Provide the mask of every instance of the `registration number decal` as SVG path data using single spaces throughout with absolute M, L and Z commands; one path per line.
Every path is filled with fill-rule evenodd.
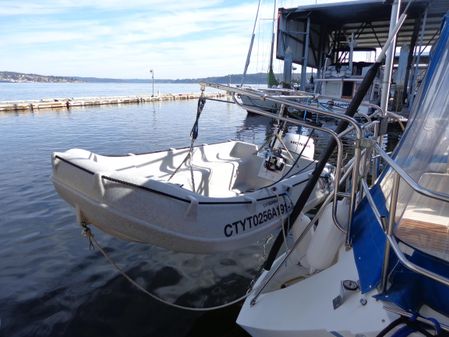
M 291 206 L 286 203 L 282 203 L 280 204 L 269 208 L 265 210 L 249 216 L 245 218 L 229 223 L 224 226 L 224 234 L 226 237 L 230 237 L 242 234 L 246 231 L 272 220 L 275 218 L 278 218 L 286 214 L 291 210 Z

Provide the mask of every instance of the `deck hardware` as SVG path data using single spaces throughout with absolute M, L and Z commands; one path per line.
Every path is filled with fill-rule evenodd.
M 342 305 L 349 296 L 351 294 L 359 289 L 359 284 L 357 281 L 349 280 L 342 280 L 340 286 L 340 294 L 334 298 L 332 302 L 334 310 L 335 310 Z

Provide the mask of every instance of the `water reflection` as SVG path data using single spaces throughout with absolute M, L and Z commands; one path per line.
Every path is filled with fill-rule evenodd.
M 145 336 L 181 336 L 187 334 L 199 314 L 174 309 L 143 296 L 116 272 L 98 252 L 89 250 L 89 245 L 80 234 L 81 230 L 76 221 L 74 211 L 57 196 L 49 179 L 51 172 L 50 153 L 77 147 L 104 154 L 138 153 L 183 146 L 189 143 L 189 133 L 196 114 L 196 100 L 150 104 L 74 108 L 69 111 L 40 111 L 36 113 L 2 114 L 0 122 L 0 143 L 2 182 L 0 186 L 0 267 L 2 274 L 0 281 L 0 336 L 67 336 L 78 335 Z M 241 252 L 234 252 L 230 255 L 193 257 L 173 255 L 156 248 L 120 241 L 95 230 L 96 237 L 117 263 L 139 283 L 170 300 L 181 304 L 212 305 L 234 298 L 245 292 L 263 253 L 257 249 L 244 259 Z M 250 142 L 259 139 L 255 131 L 265 127 L 262 123 L 244 127 L 246 113 L 230 105 L 223 110 L 223 103 L 207 102 L 200 123 L 200 132 L 197 144 L 210 143 L 235 138 Z
M 0 115 L 0 145 L 2 181 L 0 188 L 0 267 L 2 273 L 0 279 L 0 336 L 79 336 L 84 335 L 135 336 L 182 336 L 187 334 L 200 314 L 174 309 L 144 296 L 117 273 L 98 252 L 89 250 L 89 245 L 80 234 L 81 229 L 76 222 L 74 211 L 57 196 L 49 179 L 51 172 L 50 153 L 77 147 L 104 154 L 140 153 L 188 145 L 190 139 L 189 134 L 196 115 L 197 101 L 176 101 L 135 105 L 87 107 Z M 115 261 L 140 284 L 167 300 L 182 305 L 215 306 L 243 295 L 263 258 L 263 247 L 261 243 L 242 251 L 206 256 L 176 254 L 154 247 L 120 241 L 95 230 L 96 237 Z M 198 144 L 224 141 L 231 138 L 259 144 L 264 142 L 275 125 L 266 118 L 247 114 L 234 105 L 208 101 L 200 119 Z M 316 142 L 322 141 L 316 133 Z

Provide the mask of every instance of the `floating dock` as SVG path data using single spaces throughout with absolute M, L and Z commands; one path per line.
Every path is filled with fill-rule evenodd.
M 165 94 L 154 96 L 149 95 L 129 96 L 97 97 L 64 98 L 47 98 L 39 100 L 7 101 L 0 101 L 0 112 L 19 111 L 32 111 L 42 109 L 55 109 L 92 106 L 118 104 L 134 104 L 152 102 L 198 99 L 201 93 L 191 93 L 189 94 Z M 222 93 L 205 93 L 206 98 L 210 98 L 217 99 L 226 97 L 226 94 Z

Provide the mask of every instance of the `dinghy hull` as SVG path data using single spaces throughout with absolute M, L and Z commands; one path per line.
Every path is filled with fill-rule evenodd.
M 169 181 L 156 177 L 149 177 L 137 172 L 142 169 L 141 161 L 155 163 L 154 155 L 133 155 L 121 157 L 103 157 L 84 150 L 75 149 L 53 155 L 53 182 L 59 194 L 76 209 L 78 222 L 92 224 L 103 231 L 121 239 L 152 244 L 174 250 L 195 253 L 207 253 L 233 250 L 266 238 L 287 216 L 308 180 L 310 171 L 306 171 L 254 191 L 238 193 L 239 175 L 246 174 L 237 172 L 246 166 L 244 155 L 232 160 L 227 155 L 226 162 L 219 165 L 242 166 L 234 169 L 232 189 L 227 189 L 224 197 L 209 196 L 191 191 L 186 184 L 182 184 L 175 179 Z M 308 210 L 321 202 L 328 192 L 328 184 L 323 182 L 317 189 L 307 204 Z M 227 142 L 225 147 L 233 149 L 237 146 L 242 146 L 240 142 Z M 126 169 L 117 168 L 112 162 L 121 163 Z M 157 156 L 164 158 L 169 154 L 161 152 Z M 208 177 L 211 181 L 215 171 L 210 171 Z M 225 172 L 221 170 L 219 176 L 223 181 Z M 175 150 L 171 149 L 172 153 L 181 152 L 186 149 Z M 188 177 L 190 172 L 187 168 L 183 174 Z M 219 147 L 220 143 L 204 147 Z M 210 188 L 209 195 L 216 193 Z M 164 166 L 162 160 L 157 166 Z

